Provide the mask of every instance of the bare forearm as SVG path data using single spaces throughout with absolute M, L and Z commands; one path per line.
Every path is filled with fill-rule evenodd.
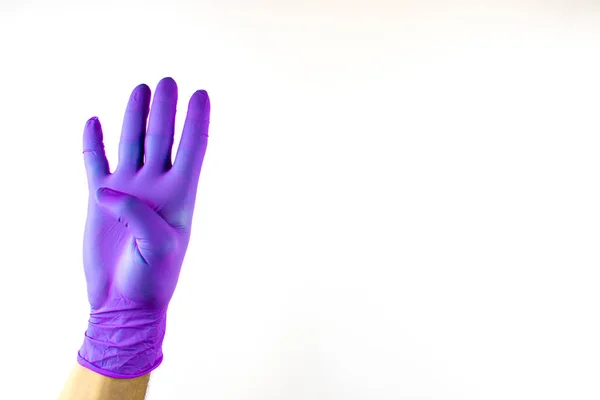
M 145 375 L 137 378 L 127 379 L 117 379 L 104 376 L 76 364 L 71 372 L 63 390 L 60 395 L 58 400 L 143 400 L 145 396 L 150 374 Z

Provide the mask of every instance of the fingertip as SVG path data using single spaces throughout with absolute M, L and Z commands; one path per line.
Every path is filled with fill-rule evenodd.
M 153 103 L 155 105 L 163 103 L 169 107 L 170 111 L 174 112 L 176 105 L 178 97 L 178 90 L 177 86 L 175 82 L 172 78 L 162 78 L 159 82 L 154 92 Z
M 150 91 L 151 90 L 149 86 L 147 84 L 143 83 L 140 84 L 136 86 L 136 90 Z
M 84 150 L 92 148 L 93 149 L 99 146 L 102 146 L 103 138 L 102 130 L 100 122 L 98 117 L 94 116 L 88 120 L 85 127 L 83 136 L 84 146 Z
M 151 95 L 151 91 L 150 87 L 146 84 L 142 83 L 135 87 L 133 91 L 133 98 L 137 103 L 142 102 L 143 99 L 145 101 L 150 100 L 149 99 Z
M 199 90 L 198 90 L 193 94 L 203 101 L 207 103 L 209 102 L 209 96 L 207 91 L 203 89 Z
M 172 77 L 168 76 L 163 78 L 159 81 L 159 85 L 160 83 L 165 84 L 176 84 L 175 80 Z
M 93 116 L 86 122 L 86 126 L 91 126 L 96 123 L 100 121 L 99 120 L 97 116 Z
M 198 119 L 203 116 L 202 120 L 208 120 L 209 115 L 210 111 L 210 100 L 208 94 L 205 90 L 197 90 L 190 99 L 189 106 L 189 111 L 190 115 Z
M 97 202 L 100 202 L 102 197 L 102 192 L 106 189 L 105 187 L 101 187 L 97 189 L 95 193 L 95 198 Z
M 177 96 L 177 85 L 174 79 L 170 77 L 165 77 L 159 81 L 156 91 L 157 93 L 161 92 L 161 95 L 169 97 L 173 97 Z
M 107 197 L 113 197 L 119 194 L 118 192 L 111 189 L 107 187 L 100 187 L 96 192 L 96 198 L 99 202 Z

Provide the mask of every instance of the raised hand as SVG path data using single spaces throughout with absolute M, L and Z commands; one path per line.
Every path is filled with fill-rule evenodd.
M 159 82 L 150 108 L 151 91 L 147 85 L 140 85 L 133 90 L 126 109 L 119 147 L 119 161 L 116 170 L 111 174 L 104 150 L 102 128 L 97 118 L 90 119 L 85 126 L 83 138 L 83 151 L 89 190 L 88 212 L 84 237 L 83 256 L 91 313 L 85 339 L 77 357 L 80 364 L 101 374 L 116 378 L 130 378 L 146 375 L 162 362 L 162 342 L 164 337 L 168 304 L 174 292 L 189 241 L 198 182 L 207 145 L 210 109 L 210 102 L 206 91 L 195 91 L 189 102 L 188 111 L 175 161 L 171 161 L 178 87 L 172 78 L 164 78 Z

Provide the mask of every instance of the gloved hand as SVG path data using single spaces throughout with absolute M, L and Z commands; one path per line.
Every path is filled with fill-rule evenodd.
M 189 241 L 198 181 L 207 145 L 210 108 L 209 99 L 205 91 L 197 91 L 191 97 L 180 143 L 174 164 L 171 160 L 178 87 L 172 78 L 164 78 L 159 82 L 149 111 L 151 93 L 148 86 L 140 85 L 134 89 L 127 105 L 119 147 L 119 163 L 115 171 L 111 174 L 104 150 L 102 128 L 95 116 L 86 123 L 83 138 L 83 151 L 89 190 L 89 198 L 83 250 L 84 267 L 91 312 L 84 342 L 78 354 L 78 362 L 83 366 L 103 375 L 115 378 L 133 378 L 147 374 L 162 363 L 162 343 L 165 333 L 167 308 L 174 292 Z

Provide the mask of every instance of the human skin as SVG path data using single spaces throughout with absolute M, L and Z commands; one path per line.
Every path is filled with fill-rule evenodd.
M 76 364 L 72 370 L 58 400 L 143 400 L 145 397 L 150 374 L 145 375 L 137 378 L 127 379 L 119 379 L 107 377 L 99 374 L 77 364 Z
M 119 147 L 118 167 L 111 174 L 104 150 L 102 128 L 96 116 L 86 123 L 83 136 L 83 152 L 88 184 L 89 196 L 83 251 L 84 268 L 91 311 L 88 327 L 74 368 L 59 400 L 74 399 L 143 399 L 150 372 L 161 364 L 163 357 L 162 350 L 168 305 L 173 295 L 190 238 L 192 220 L 199 177 L 207 145 L 210 114 L 210 102 L 206 91 L 197 91 L 192 95 L 175 161 L 171 160 L 177 99 L 177 86 L 173 78 L 164 78 L 159 82 L 150 107 L 151 92 L 147 85 L 139 85 L 133 90 L 126 109 Z

